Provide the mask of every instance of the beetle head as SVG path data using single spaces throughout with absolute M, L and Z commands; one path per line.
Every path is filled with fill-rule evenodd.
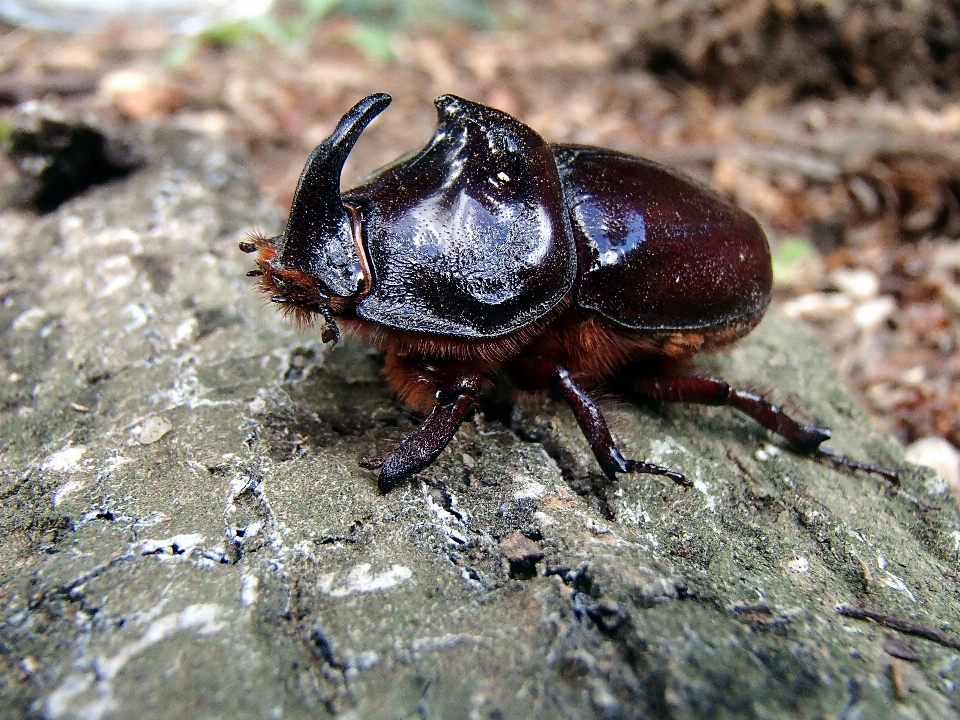
M 392 98 L 385 94 L 374 94 L 363 99 L 342 117 L 332 134 L 316 147 L 309 157 L 301 174 L 283 235 L 271 238 L 253 237 L 250 242 L 241 244 L 241 249 L 248 252 L 257 251 L 260 269 L 250 274 L 261 276 L 261 289 L 303 324 L 309 324 L 315 312 L 323 315 L 327 323 L 323 336 L 323 342 L 337 341 L 340 333 L 332 317 L 362 291 L 364 279 L 360 258 L 354 240 L 353 220 L 340 195 L 340 176 L 345 161 L 365 127 L 390 104 Z

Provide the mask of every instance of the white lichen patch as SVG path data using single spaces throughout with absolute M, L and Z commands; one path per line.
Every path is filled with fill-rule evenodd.
M 704 496 L 706 503 L 706 508 L 710 511 L 715 511 L 718 503 L 716 497 L 711 493 L 711 488 L 700 476 L 699 468 L 694 471 L 695 475 L 692 480 L 694 488 Z
M 99 469 L 98 476 L 105 477 L 110 475 L 120 467 L 134 461 L 124 456 L 118 454 L 106 460 L 103 465 Z
M 787 567 L 790 571 L 801 574 L 805 574 L 809 572 L 810 568 L 810 561 L 805 557 L 801 556 L 787 563 Z
M 267 408 L 266 401 L 263 397 L 258 395 L 258 396 L 248 403 L 248 411 L 253 415 L 261 415 L 265 414 Z
M 342 597 L 352 594 L 361 594 L 385 591 L 395 587 L 408 580 L 412 577 L 412 571 L 407 567 L 395 564 L 388 570 L 376 575 L 371 575 L 371 563 L 363 563 L 354 567 L 349 571 L 343 584 L 335 587 L 334 582 L 336 577 L 335 573 L 321 576 L 317 584 L 319 591 L 332 597 Z
M 68 446 L 46 457 L 41 466 L 43 470 L 65 473 L 75 472 L 81 469 L 79 462 L 86 451 L 84 446 Z
M 55 492 L 52 501 L 53 506 L 56 507 L 70 495 L 83 487 L 85 483 L 75 480 L 69 480 L 58 488 Z
M 782 449 L 772 444 L 768 443 L 762 448 L 757 450 L 754 454 L 755 459 L 761 462 L 765 462 L 771 459 L 782 455 Z
M 514 499 L 538 499 L 543 497 L 546 492 L 545 486 L 529 477 L 524 475 L 518 475 L 514 477 L 514 484 L 517 488 L 514 492 Z
M 15 318 L 11 325 L 11 329 L 16 330 L 34 330 L 40 326 L 43 321 L 48 315 L 47 311 L 39 307 L 34 307 L 25 311 Z
M 176 348 L 185 341 L 193 338 L 197 331 L 199 326 L 197 318 L 191 315 L 191 316 L 179 323 L 174 330 L 169 342 L 172 349 Z
M 417 653 L 426 651 L 447 649 L 465 643 L 478 643 L 482 642 L 482 638 L 478 636 L 468 634 L 459 633 L 455 634 L 448 634 L 441 636 L 419 638 L 409 642 L 409 648 L 413 653 Z
M 200 636 L 216 633 L 226 626 L 222 619 L 223 609 L 216 603 L 190 605 L 180 612 L 164 616 L 153 622 L 144 634 L 137 640 L 126 645 L 114 656 L 97 659 L 95 672 L 75 673 L 68 675 L 43 703 L 43 716 L 48 720 L 74 719 L 81 720 L 99 720 L 116 709 L 112 682 L 125 665 L 151 647 L 180 632 L 191 631 Z
M 447 537 L 447 543 L 454 546 L 460 546 L 469 541 L 465 532 L 469 521 L 469 517 L 457 509 L 457 499 L 453 492 L 449 494 L 449 511 L 435 501 L 428 488 L 425 484 L 421 483 L 421 492 L 427 507 L 437 519 L 436 525 Z
M 584 521 L 584 528 L 591 537 L 601 539 L 605 542 L 615 542 L 619 539 L 613 531 L 613 530 L 595 519 L 591 517 L 587 516 Z
M 649 451 L 646 456 L 648 462 L 664 465 L 667 464 L 670 458 L 680 454 L 687 454 L 684 449 L 673 437 L 666 435 L 651 442 Z
M 646 461 L 666 467 L 673 467 L 679 464 L 671 460 L 682 455 L 685 465 L 684 472 L 688 479 L 693 483 L 693 487 L 704 496 L 706 503 L 706 508 L 711 511 L 715 511 L 717 504 L 717 498 L 713 495 L 711 486 L 704 481 L 698 464 L 693 468 L 692 476 L 689 468 L 690 460 L 697 461 L 687 449 L 670 436 L 664 436 L 653 441 L 646 456 Z
M 100 277 L 103 283 L 96 295 L 99 300 L 116 293 L 132 284 L 137 276 L 137 272 L 132 263 L 129 255 L 116 255 L 102 260 L 96 265 L 96 272 Z
M 259 577 L 249 574 L 243 574 L 241 577 L 240 600 L 241 604 L 248 607 L 252 606 L 256 601 L 259 596 Z
M 129 303 L 122 310 L 122 315 L 130 319 L 123 327 L 124 333 L 130 333 L 145 326 L 155 315 L 153 309 L 148 305 L 144 303 Z
M 915 596 L 902 579 L 894 575 L 888 571 L 884 571 L 884 578 L 881 579 L 882 584 L 905 595 L 907 597 L 913 602 L 917 602 Z
M 203 406 L 213 407 L 218 406 L 235 405 L 239 401 L 233 400 L 210 400 L 204 397 L 211 390 L 200 382 L 197 376 L 192 356 L 188 355 L 178 359 L 178 364 L 182 368 L 182 372 L 174 381 L 171 388 L 150 394 L 151 403 L 162 405 L 164 410 L 168 410 L 183 406 L 193 409 Z
M 166 538 L 140 541 L 138 550 L 141 555 L 187 555 L 202 545 L 204 541 L 204 536 L 197 534 L 179 534 Z
M 911 601 L 916 602 L 915 596 L 902 579 L 891 573 L 887 570 L 888 564 L 888 560 L 881 554 L 877 554 L 877 566 L 884 573 L 880 583 L 907 596 Z

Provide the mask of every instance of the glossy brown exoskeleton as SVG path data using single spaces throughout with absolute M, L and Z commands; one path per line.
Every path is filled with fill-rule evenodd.
M 599 148 L 547 144 L 535 131 L 503 112 L 447 94 L 436 100 L 439 119 L 435 135 L 423 149 L 384 168 L 358 186 L 340 193 L 340 170 L 362 131 L 391 101 L 386 94 L 367 96 L 343 117 L 331 136 L 313 151 L 301 175 L 284 234 L 272 238 L 255 237 L 240 248 L 257 254 L 261 289 L 303 322 L 320 313 L 325 319 L 323 342 L 339 339 L 339 323 L 385 350 L 385 376 L 405 404 L 429 414 L 380 464 L 379 486 L 385 490 L 433 463 L 473 408 L 485 379 L 506 376 L 519 391 L 548 392 L 568 402 L 602 469 L 608 474 L 637 472 L 663 475 L 688 486 L 681 473 L 621 456 L 589 391 L 603 384 L 640 399 L 733 406 L 787 440 L 796 450 L 821 453 L 848 467 L 895 474 L 838 457 L 820 448 L 830 431 L 798 422 L 758 395 L 738 390 L 716 378 L 677 374 L 697 352 L 719 349 L 742 337 L 757 324 L 769 303 L 772 275 L 768 243 L 756 220 L 721 196 L 677 172 L 646 160 Z

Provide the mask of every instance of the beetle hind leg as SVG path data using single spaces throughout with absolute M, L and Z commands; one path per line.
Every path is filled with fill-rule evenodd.
M 732 387 L 726 382 L 717 378 L 693 375 L 669 375 L 633 379 L 629 384 L 629 389 L 638 397 L 658 402 L 674 402 L 733 407 L 752 418 L 765 428 L 783 437 L 795 449 L 802 452 L 812 452 L 832 436 L 829 429 L 798 422 L 785 413 L 782 408 L 771 403 L 760 395 Z
M 635 378 L 628 382 L 628 389 L 637 397 L 658 402 L 680 402 L 732 407 L 752 418 L 765 428 L 785 439 L 795 450 L 825 459 L 832 464 L 852 471 L 857 470 L 880 475 L 899 485 L 898 472 L 876 466 L 858 462 L 821 447 L 822 443 L 832 437 L 829 429 L 796 421 L 781 408 L 755 393 L 734 388 L 721 379 L 694 375 L 666 375 Z

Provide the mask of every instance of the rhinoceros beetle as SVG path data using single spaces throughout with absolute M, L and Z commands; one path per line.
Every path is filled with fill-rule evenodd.
M 366 126 L 390 104 L 390 96 L 376 93 L 358 102 L 310 156 L 302 172 L 284 233 L 275 237 L 252 236 L 240 249 L 256 253 L 260 288 L 302 323 L 323 316 L 323 342 L 337 342 L 341 325 L 386 351 L 384 374 L 403 403 L 427 414 L 426 420 L 387 455 L 365 465 L 379 470 L 379 486 L 385 491 L 433 463 L 476 404 L 484 379 L 506 377 L 518 391 L 547 392 L 567 402 L 605 474 L 649 472 L 689 487 L 686 477 L 665 467 L 622 457 L 590 392 L 602 385 L 639 399 L 730 406 L 740 410 L 802 452 L 818 454 L 848 468 L 879 472 L 895 480 L 897 473 L 852 461 L 820 448 L 831 431 L 797 421 L 759 395 L 734 388 L 717 378 L 677 374 L 696 353 L 726 347 L 757 325 L 771 300 L 771 256 L 763 230 L 749 214 L 694 180 L 648 160 L 601 148 L 546 143 L 534 130 L 504 112 L 451 95 L 437 98 L 438 128 L 426 147 L 381 169 L 359 185 L 341 193 L 340 176 L 346 158 Z

